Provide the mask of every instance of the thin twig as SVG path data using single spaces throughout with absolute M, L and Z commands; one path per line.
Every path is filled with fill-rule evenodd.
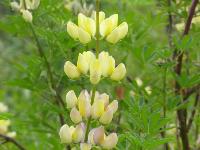
M 182 142 L 183 148 L 183 150 L 190 150 L 188 135 L 187 130 L 187 110 L 185 109 L 179 109 L 178 111 L 177 109 L 177 114 L 179 122 L 180 130 L 180 134 Z M 197 7 L 198 1 L 199 0 L 193 0 L 192 3 L 191 7 L 189 11 L 189 15 L 186 22 L 185 28 L 183 34 L 183 36 L 187 35 L 189 32 L 193 16 L 194 16 L 196 5 Z M 174 70 L 177 75 L 179 76 L 181 75 L 182 67 L 182 61 L 184 52 L 175 50 L 174 53 L 174 58 L 177 59 L 177 63 Z M 175 94 L 178 95 L 182 95 L 182 90 L 180 85 L 177 80 L 176 82 L 175 80 Z
M 34 28 L 32 24 L 30 24 L 30 27 L 31 29 L 35 40 L 38 48 L 38 50 L 40 57 L 44 59 L 45 65 L 46 65 L 49 78 L 49 82 L 50 82 L 51 89 L 53 89 L 54 95 L 56 102 L 56 103 L 59 107 L 61 105 L 65 110 L 65 105 L 61 97 L 58 93 L 58 91 L 54 83 L 52 70 L 49 62 L 48 61 L 46 56 L 44 52 L 43 51 L 42 46 L 41 46 L 38 38 L 35 32 Z M 62 114 L 60 112 L 59 115 L 61 125 L 65 124 L 64 123 L 64 118 Z
M 198 92 L 196 95 L 196 96 L 193 108 L 191 115 L 189 119 L 187 127 L 187 128 L 188 133 L 192 125 L 196 111 L 197 106 L 200 99 L 200 96 Z
M 14 139 L 5 135 L 1 134 L 0 133 L 0 137 L 4 139 L 6 143 L 7 142 L 10 142 L 17 146 L 18 148 L 18 149 L 22 150 L 26 150 L 23 146 Z

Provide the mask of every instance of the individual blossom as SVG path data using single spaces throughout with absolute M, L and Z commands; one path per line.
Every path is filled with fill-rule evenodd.
M 124 64 L 122 63 L 120 63 L 114 70 L 112 74 L 111 75 L 111 79 L 116 81 L 120 81 L 121 80 L 125 77 L 126 73 L 126 69 Z
M 83 123 L 79 123 L 81 124 L 78 124 L 75 128 L 72 126 L 69 127 L 67 124 L 63 125 L 60 129 L 59 134 L 61 140 L 61 144 L 62 143 L 68 144 L 81 142 L 84 138 L 85 129 L 85 125 Z
M 67 26 L 67 31 L 72 38 L 76 40 L 79 40 L 81 43 L 86 44 L 90 42 L 92 37 L 94 37 L 96 32 L 95 21 L 92 19 L 88 17 L 81 13 L 79 13 L 78 18 L 78 25 L 77 25 L 70 21 L 68 21 Z
M 16 137 L 16 132 L 12 131 L 9 131 L 9 128 L 11 124 L 11 122 L 8 118 L 8 120 L 4 119 L 0 119 L 0 134 L 2 134 L 9 137 L 13 138 Z M 8 108 L 7 105 L 3 104 L 5 103 L 0 102 L 0 113 L 3 113 L 8 112 Z
M 88 139 L 88 143 L 93 144 L 91 145 L 96 145 L 102 147 L 104 149 L 111 149 L 115 147 L 116 147 L 118 140 L 117 134 L 116 133 L 112 133 L 107 136 L 105 134 L 104 128 L 105 127 L 101 126 L 100 127 L 92 129 L 89 133 Z
M 71 90 L 66 94 L 66 98 L 67 108 L 72 108 L 76 106 L 78 100 L 74 91 L 72 90 Z
M 69 61 L 67 61 L 64 66 L 64 71 L 68 77 L 72 79 L 76 79 L 80 77 L 80 73 L 78 69 L 74 64 Z
M 8 109 L 7 105 L 3 104 L 5 103 L 0 102 L 0 113 L 3 113 L 8 111 Z

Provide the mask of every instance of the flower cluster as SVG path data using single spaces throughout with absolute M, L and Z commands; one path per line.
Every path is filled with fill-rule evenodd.
M 31 23 L 33 18 L 32 15 L 31 10 L 34 10 L 38 8 L 40 3 L 40 0 L 20 0 L 20 3 L 19 3 L 15 1 L 14 1 L 10 3 L 11 7 L 14 11 L 21 12 L 22 16 L 26 22 L 27 22 Z
M 67 24 L 67 31 L 72 38 L 76 40 L 79 40 L 81 43 L 86 44 L 90 42 L 92 38 L 95 38 L 96 30 L 96 12 L 94 12 L 91 18 L 84 15 L 81 13 L 79 13 L 78 18 L 78 25 L 77 25 L 70 21 Z M 103 12 L 99 12 L 100 33 L 100 35 L 103 37 L 101 38 L 106 38 L 107 41 L 114 44 L 116 43 L 125 37 L 128 32 L 128 24 L 125 22 L 124 22 L 119 25 L 118 24 L 118 14 L 115 14 L 107 18 L 105 18 L 105 13 Z
M 67 76 L 72 79 L 76 79 L 80 77 L 81 74 L 87 75 L 89 71 L 90 76 L 90 80 L 92 84 L 96 84 L 100 82 L 101 76 L 106 77 L 110 77 L 111 80 L 119 81 L 125 77 L 126 71 L 125 65 L 122 63 L 115 67 L 115 60 L 111 55 L 110 57 L 108 52 L 106 52 L 102 51 L 96 59 L 95 55 L 90 51 L 85 51 L 87 52 L 80 53 L 78 57 L 77 64 L 76 66 L 72 63 L 69 61 L 66 62 L 64 66 L 64 70 Z
M 78 19 L 78 25 L 77 25 L 70 21 L 67 24 L 67 31 L 72 38 L 79 41 L 84 44 L 89 43 L 93 37 L 96 41 L 96 55 L 90 51 L 85 51 L 79 54 L 76 65 L 69 61 L 66 62 L 64 66 L 64 71 L 70 79 L 78 79 L 82 75 L 89 76 L 90 81 L 93 85 L 92 93 L 91 91 L 90 95 L 87 90 L 82 90 L 78 98 L 73 90 L 69 91 L 66 95 L 67 108 L 70 109 L 70 117 L 75 126 L 70 126 L 66 124 L 62 126 L 59 133 L 62 143 L 73 145 L 79 142 L 81 150 L 90 150 L 93 146 L 97 146 L 103 149 L 111 149 L 116 146 L 118 141 L 118 137 L 116 133 L 106 134 L 105 130 L 105 126 L 111 123 L 113 116 L 116 112 L 118 108 L 118 102 L 116 99 L 109 103 L 109 96 L 105 93 L 101 94 L 96 91 L 96 85 L 100 82 L 101 78 L 110 78 L 111 80 L 118 81 L 122 80 L 125 76 L 126 72 L 125 64 L 121 63 L 118 65 L 115 64 L 115 60 L 108 52 L 102 51 L 99 55 L 99 37 L 101 34 L 101 39 L 105 38 L 108 42 L 112 43 L 116 43 L 125 37 L 128 31 L 128 26 L 126 22 L 124 22 L 118 25 L 118 16 L 119 15 L 115 14 L 105 19 L 105 13 L 98 10 L 99 6 L 99 1 L 96 1 L 96 6 L 98 13 L 94 12 L 92 16 L 88 17 L 79 12 Z M 99 33 L 95 31 L 99 31 Z
M 0 134 L 6 135 L 7 136 L 13 138 L 16 136 L 16 132 L 9 132 L 9 127 L 11 122 L 9 121 L 11 120 L 0 119 Z M 0 113 L 4 113 L 8 111 L 8 108 L 5 104 L 0 102 Z
M 105 149 L 110 149 L 115 147 L 117 143 L 118 139 L 116 133 L 108 134 L 110 135 L 106 136 L 105 135 L 104 127 L 102 126 L 92 129 L 89 133 L 87 141 L 88 143 L 83 144 L 85 137 L 86 128 L 84 122 L 83 124 L 83 120 L 91 118 L 96 120 L 97 121 L 98 121 L 103 125 L 109 124 L 112 121 L 113 115 L 117 110 L 118 108 L 118 101 L 116 100 L 112 101 L 109 105 L 109 97 L 110 96 L 105 93 L 101 94 L 98 92 L 95 93 L 93 105 L 92 102 L 92 95 L 87 92 L 87 90 L 83 90 L 78 97 L 78 99 L 75 93 L 75 92 L 71 90 L 67 94 L 66 96 L 67 108 L 71 108 L 70 117 L 73 123 L 77 124 L 76 127 L 71 126 L 70 128 L 67 124 L 66 124 L 62 126 L 60 130 L 60 134 L 61 142 L 69 144 L 70 143 L 81 143 L 81 147 L 87 146 L 91 147 L 93 145 L 98 145 Z

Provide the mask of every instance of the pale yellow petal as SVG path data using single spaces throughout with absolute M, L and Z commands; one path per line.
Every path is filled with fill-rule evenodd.
M 72 90 L 70 91 L 66 94 L 66 98 L 67 108 L 72 108 L 76 106 L 77 102 L 77 98 L 75 92 Z
M 98 59 L 94 60 L 92 63 L 91 61 L 90 68 L 90 81 L 92 84 L 96 84 L 100 82 L 98 81 L 100 81 L 102 72 L 101 71 L 101 67 L 100 63 Z
M 70 113 L 70 117 L 72 121 L 76 124 L 81 122 L 82 121 L 82 117 L 80 113 L 76 108 L 75 106 L 74 109 L 73 107 Z
M 114 149 L 112 148 L 116 147 L 118 140 L 117 134 L 115 133 L 111 133 L 111 134 L 107 136 L 101 144 L 101 146 L 105 149 Z
M 70 20 L 67 24 L 67 31 L 70 36 L 74 39 L 76 39 L 74 40 L 78 39 L 79 35 L 78 34 L 78 26 L 72 22 Z
M 72 142 L 72 130 L 70 130 L 69 126 L 66 124 L 64 125 L 60 128 L 59 134 L 61 141 L 61 143 L 65 143 L 68 144 Z
M 126 71 L 125 65 L 122 63 L 118 65 L 115 69 L 111 76 L 111 79 L 116 81 L 120 81 L 121 80 L 125 77 Z
M 74 79 L 79 78 L 80 77 L 80 73 L 76 66 L 69 61 L 67 61 L 64 66 L 64 71 L 69 78 Z
M 91 41 L 91 37 L 90 34 L 81 28 L 78 28 L 78 37 L 80 41 L 82 44 L 86 44 L 90 42 Z

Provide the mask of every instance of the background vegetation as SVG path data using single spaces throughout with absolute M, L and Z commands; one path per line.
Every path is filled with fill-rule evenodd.
M 188 150 L 188 141 L 190 148 L 196 150 L 200 148 L 199 134 L 200 118 L 199 110 L 200 58 L 200 53 L 199 49 L 200 43 L 200 27 L 198 23 L 199 7 L 198 3 L 194 16 L 198 22 L 192 23 L 188 34 L 184 32 L 185 24 L 188 20 L 189 14 L 189 8 L 193 2 L 189 0 L 101 0 L 101 8 L 108 16 L 115 13 L 119 14 L 120 22 L 125 21 L 129 24 L 129 32 L 127 37 L 122 41 L 115 45 L 111 46 L 105 42 L 101 42 L 101 50 L 107 51 L 116 59 L 117 63 L 121 62 L 125 63 L 128 71 L 126 79 L 119 84 L 111 81 L 102 81 L 98 88 L 100 91 L 109 93 L 111 99 L 118 99 L 120 108 L 114 119 L 113 124 L 108 127 L 110 131 L 117 131 L 119 137 L 119 141 L 116 149 L 137 150 L 143 150 L 180 149 Z M 11 129 L 17 132 L 16 140 L 28 150 L 62 150 L 65 146 L 60 143 L 58 132 L 62 122 L 71 122 L 69 117 L 68 112 L 65 108 L 65 97 L 66 91 L 73 89 L 79 93 L 81 89 L 85 88 L 91 90 L 90 84 L 84 79 L 77 81 L 69 80 L 63 71 L 63 65 L 66 60 L 76 61 L 78 53 L 87 49 L 94 50 L 94 43 L 90 43 L 88 47 L 83 46 L 69 37 L 66 31 L 66 22 L 70 19 L 77 20 L 73 10 L 66 10 L 64 0 L 41 0 L 41 4 L 37 10 L 33 11 L 33 24 L 32 26 L 24 21 L 20 14 L 11 10 L 9 0 L 0 0 L 0 7 L 0 100 L 9 106 L 9 113 L 0 114 L 0 118 L 8 118 L 12 121 Z M 11 142 L 0 143 L 0 149 L 5 150 L 12 150 L 19 149 Z M 180 56 L 182 56 L 182 73 L 177 72 L 177 68 Z M 143 82 L 142 86 L 137 85 L 136 78 L 140 78 Z M 86 3 L 94 5 L 94 1 L 90 0 Z M 150 91 L 144 89 L 150 86 Z M 41 48 L 44 53 L 37 51 Z

